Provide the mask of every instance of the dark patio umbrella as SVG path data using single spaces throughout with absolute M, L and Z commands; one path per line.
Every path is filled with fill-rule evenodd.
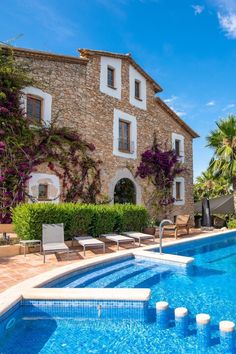
M 206 227 L 210 227 L 212 226 L 211 217 L 210 206 L 210 202 L 208 198 L 204 198 L 202 201 L 202 226 Z

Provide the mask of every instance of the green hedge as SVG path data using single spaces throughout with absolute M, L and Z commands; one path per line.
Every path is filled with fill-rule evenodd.
M 13 222 L 15 226 L 15 231 L 21 239 L 41 239 L 42 233 L 42 224 L 64 223 L 65 239 L 71 239 L 73 236 L 78 235 L 88 234 L 93 236 L 97 236 L 103 233 L 117 232 L 134 230 L 135 231 L 140 231 L 147 225 L 148 215 L 146 208 L 142 206 L 131 205 L 127 204 L 121 205 L 101 205 L 65 203 L 59 204 L 58 205 L 49 203 L 41 203 L 37 204 L 22 204 L 13 209 Z
M 236 219 L 231 219 L 228 223 L 227 225 L 229 229 L 236 229 Z

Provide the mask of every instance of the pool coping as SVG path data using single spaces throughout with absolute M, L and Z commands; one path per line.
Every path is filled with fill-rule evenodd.
M 23 300 L 95 300 L 130 301 L 138 301 L 145 302 L 149 300 L 151 294 L 151 290 L 146 288 L 141 289 L 123 288 L 65 288 L 58 290 L 58 288 L 34 288 L 26 290 L 22 294 Z
M 114 254 L 108 254 L 80 261 L 77 263 L 69 264 L 43 273 L 23 281 L 11 287 L 0 294 L 0 317 L 6 312 L 13 306 L 22 300 L 22 294 L 28 290 L 42 286 L 49 282 L 53 281 L 62 276 L 65 276 L 73 272 L 84 269 L 90 266 L 97 265 L 104 262 L 108 262 L 112 260 L 120 259 L 131 256 L 135 255 L 135 251 L 146 251 L 158 248 L 159 243 L 156 245 L 152 245 L 140 247 L 138 250 L 134 249 L 124 250 Z M 173 245 L 177 245 L 188 242 L 202 239 L 206 238 L 210 238 L 218 236 L 236 231 L 236 229 L 229 230 L 220 230 L 217 232 L 210 234 L 205 234 L 197 236 L 192 236 L 183 239 L 166 242 L 163 246 L 163 248 Z M 86 288 L 87 290 L 91 288 Z

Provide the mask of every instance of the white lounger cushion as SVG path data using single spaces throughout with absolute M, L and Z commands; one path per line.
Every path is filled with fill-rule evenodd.
M 135 239 L 147 239 L 154 238 L 154 235 L 147 234 L 139 232 L 124 232 L 124 235 L 128 236 Z
M 107 239 L 111 241 L 118 242 L 133 242 L 133 239 L 127 236 L 114 234 L 102 234 L 101 236 L 106 238 Z
M 74 237 L 74 238 L 80 245 L 85 246 L 99 246 L 104 244 L 105 243 L 100 240 L 96 239 L 90 236 L 86 236 L 82 237 Z
M 68 250 L 68 246 L 66 244 L 62 243 L 49 243 L 51 244 L 47 243 L 49 244 L 44 244 L 43 246 L 43 250 L 46 251 L 53 251 L 66 250 L 64 251 Z

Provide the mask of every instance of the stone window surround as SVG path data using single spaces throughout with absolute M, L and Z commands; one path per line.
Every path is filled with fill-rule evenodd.
M 173 197 L 176 198 L 176 182 L 179 182 L 180 184 L 180 188 L 181 200 L 176 200 L 174 203 L 174 205 L 185 205 L 185 181 L 184 177 L 177 177 L 174 179 L 173 186 Z
M 39 202 L 43 201 L 44 202 L 47 200 L 40 200 L 40 198 L 38 198 L 39 186 L 41 184 L 47 184 L 48 188 L 48 197 L 47 202 L 52 202 L 58 204 L 59 202 L 60 188 L 60 184 L 59 177 L 53 174 L 41 173 L 33 172 L 29 181 L 29 194 Z M 31 202 L 31 200 L 28 201 Z
M 111 180 L 109 184 L 109 188 L 108 193 L 110 201 L 111 199 L 111 204 L 114 204 L 114 193 L 115 187 L 118 181 L 124 178 L 130 179 L 133 183 L 135 187 L 136 191 L 136 204 L 140 204 L 142 203 L 141 196 L 141 188 L 137 181 L 133 176 L 131 172 L 126 168 L 122 168 L 118 170 L 117 170 L 115 174 Z
M 108 95 L 118 99 L 120 100 L 121 98 L 121 62 L 122 64 L 121 59 L 114 58 L 102 56 L 100 60 L 100 91 Z M 108 68 L 112 68 L 114 71 L 114 83 L 115 87 L 112 87 L 108 86 Z
M 183 164 L 184 163 L 185 157 L 184 140 L 184 136 L 176 133 L 172 133 L 172 149 L 175 150 L 175 141 L 178 140 L 180 141 L 180 151 L 181 155 L 180 160 Z
M 146 80 L 131 64 L 129 67 L 129 90 L 130 100 L 130 104 L 137 107 L 138 108 L 145 110 L 147 109 L 146 98 Z M 140 84 L 140 88 L 139 86 L 140 92 L 140 96 L 139 98 L 135 97 L 135 82 L 139 82 Z
M 52 100 L 52 96 L 38 88 L 30 86 L 29 87 L 25 87 L 22 91 L 23 92 L 22 101 L 23 108 L 27 114 L 27 95 L 29 95 L 42 100 L 42 108 L 41 106 L 42 112 L 42 120 L 46 125 L 50 124 L 51 120 L 51 112 Z
M 126 158 L 135 159 L 137 158 L 137 124 L 136 117 L 124 112 L 117 109 L 114 109 L 113 128 L 113 155 Z M 132 149 L 131 152 L 121 152 L 119 149 L 119 121 L 122 120 L 126 121 L 130 123 L 130 140 Z

